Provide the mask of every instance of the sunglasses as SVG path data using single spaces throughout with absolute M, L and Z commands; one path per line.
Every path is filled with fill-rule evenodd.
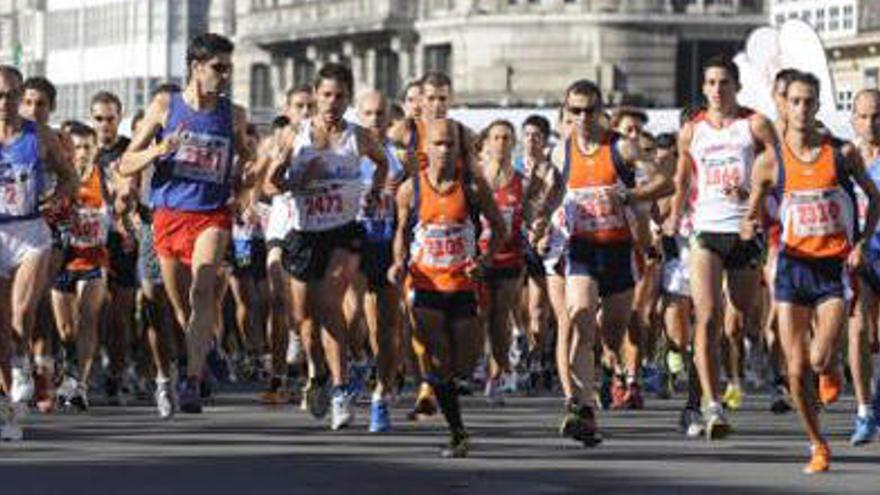
M 0 100 L 5 99 L 15 99 L 19 97 L 21 93 L 17 90 L 11 90 L 9 91 L 0 91 Z
M 566 111 L 574 115 L 593 114 L 599 109 L 595 106 L 577 107 L 577 106 L 566 105 Z

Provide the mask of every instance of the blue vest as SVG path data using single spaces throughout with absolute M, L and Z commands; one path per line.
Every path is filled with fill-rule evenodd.
M 396 198 L 383 188 L 380 200 L 380 204 L 370 211 L 362 211 L 359 220 L 366 232 L 366 238 L 367 242 L 386 243 L 391 242 L 395 236 L 396 214 Z M 394 146 L 387 142 L 383 147 L 388 165 L 387 181 L 399 183 L 403 180 L 405 173 L 404 169 L 394 152 Z M 365 157 L 361 162 L 361 171 L 363 182 L 367 188 L 371 187 L 375 164 Z
M 39 218 L 38 204 L 44 183 L 44 169 L 39 153 L 39 142 L 37 128 L 37 124 L 31 121 L 25 120 L 22 125 L 21 134 L 9 145 L 0 147 L 0 223 Z
M 185 211 L 207 211 L 225 208 L 231 193 L 230 175 L 233 161 L 233 115 L 231 102 L 225 97 L 219 98 L 214 109 L 210 111 L 195 111 L 183 99 L 181 93 L 172 93 L 168 121 L 158 136 L 162 139 L 177 131 L 181 143 L 177 151 L 156 161 L 155 168 L 151 183 L 151 204 L 153 208 L 167 208 Z

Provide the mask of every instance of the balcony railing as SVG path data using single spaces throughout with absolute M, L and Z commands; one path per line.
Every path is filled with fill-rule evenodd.
M 250 8 L 240 19 L 240 26 L 242 32 L 257 36 L 285 35 L 289 38 L 332 30 L 350 32 L 378 25 L 392 24 L 396 21 L 403 21 L 415 18 L 418 2 L 411 0 L 293 0 L 269 7 L 271 3 L 258 0 L 252 0 Z

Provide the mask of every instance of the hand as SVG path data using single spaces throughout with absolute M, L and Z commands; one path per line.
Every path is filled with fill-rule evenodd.
M 758 222 L 752 218 L 746 216 L 742 221 L 740 225 L 740 236 L 741 240 L 745 241 L 749 241 L 755 238 L 758 226 Z
M 749 191 L 739 186 L 727 186 L 723 189 L 723 193 L 730 199 L 737 202 L 743 202 L 749 199 Z
M 159 156 L 166 156 L 170 155 L 174 153 L 180 148 L 181 142 L 179 135 L 176 133 L 172 133 L 165 137 L 158 145 Z
M 403 264 L 395 262 L 390 267 L 387 273 L 387 278 L 391 285 L 399 286 L 403 283 L 404 268 Z
M 486 261 L 484 256 L 480 256 L 467 265 L 466 270 L 466 274 L 470 279 L 475 280 L 481 280 L 484 274 L 484 270 L 486 266 Z
M 854 247 L 850 253 L 847 259 L 847 265 L 850 270 L 855 270 L 859 268 L 864 265 L 867 261 L 867 257 L 865 253 L 864 241 L 859 241 Z

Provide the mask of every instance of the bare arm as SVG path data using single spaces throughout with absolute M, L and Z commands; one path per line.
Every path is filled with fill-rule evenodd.
M 670 213 L 673 229 L 677 230 L 678 224 L 682 216 L 685 202 L 687 198 L 691 176 L 691 162 L 690 147 L 693 136 L 693 125 L 687 122 L 681 129 L 679 136 L 679 154 L 675 172 L 674 183 L 675 191 L 672 198 Z
M 119 173 L 125 176 L 131 176 L 136 175 L 149 166 L 160 156 L 173 152 L 177 146 L 177 140 L 167 138 L 159 143 L 154 143 L 154 139 L 161 128 L 165 125 L 170 105 L 170 95 L 166 93 L 159 93 L 153 100 L 147 109 L 144 117 L 130 143 L 128 148 L 121 158 L 119 166 Z
M 395 235 L 393 242 L 393 262 L 388 274 L 388 278 L 392 283 L 396 284 L 401 282 L 406 256 L 407 248 L 410 242 L 410 216 L 412 213 L 413 185 L 412 181 L 416 179 L 411 178 L 403 182 L 398 189 L 396 200 L 397 206 L 397 223 Z
M 620 139 L 616 144 L 623 160 L 627 162 L 632 168 L 640 168 L 645 171 L 648 179 L 644 184 L 633 189 L 632 194 L 632 199 L 638 201 L 653 201 L 672 194 L 675 192 L 675 184 L 664 174 L 659 173 L 656 167 L 649 157 L 644 156 L 636 141 Z
M 476 201 L 482 214 L 490 224 L 491 235 L 487 252 L 483 253 L 483 257 L 487 258 L 491 258 L 497 250 L 508 238 L 511 233 L 507 231 L 503 218 L 496 204 L 492 190 L 486 180 L 481 174 L 473 177 L 471 188 L 469 192 Z
M 257 177 L 253 174 L 254 169 L 253 163 L 256 158 L 256 151 L 251 148 L 247 133 L 247 118 L 246 111 L 240 105 L 233 105 L 234 139 L 235 151 L 240 167 L 237 169 L 241 171 L 241 176 L 234 179 L 243 189 L 249 189 L 253 186 L 258 183 Z
M 79 178 L 62 146 L 60 141 L 55 133 L 47 128 L 40 126 L 38 129 L 38 136 L 42 151 L 43 162 L 48 169 L 55 173 L 58 179 L 56 190 L 56 194 L 68 198 L 73 198 L 76 194 L 80 186 Z
M 778 171 L 779 164 L 774 153 L 766 154 L 761 153 L 756 159 L 752 169 L 751 184 L 748 202 L 748 209 L 744 218 L 741 230 L 741 235 L 747 239 L 752 237 L 760 221 L 760 217 L 767 194 L 771 189 L 777 185 Z

